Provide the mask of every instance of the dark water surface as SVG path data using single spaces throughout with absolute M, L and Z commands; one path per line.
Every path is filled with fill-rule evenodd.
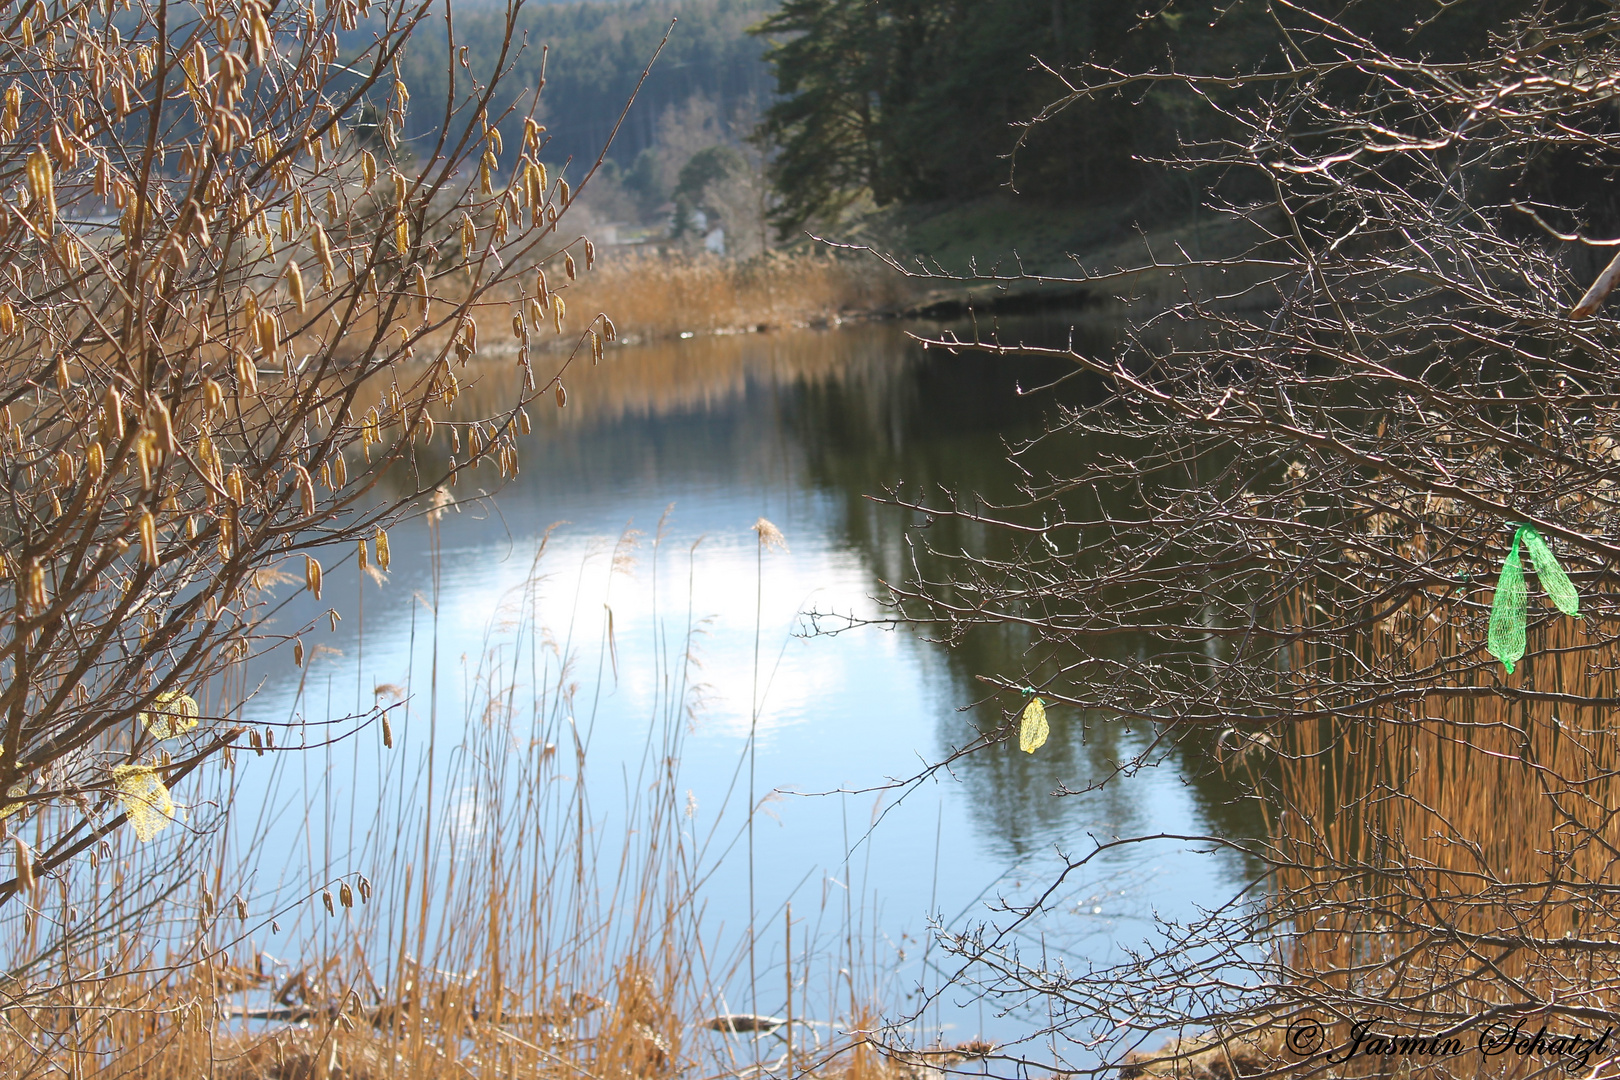
M 884 782 L 917 774 L 1000 716 L 993 708 L 962 711 L 984 695 L 975 675 L 1018 671 L 1019 640 L 987 632 L 950 651 L 912 629 L 861 628 L 830 636 L 806 635 L 805 611 L 881 615 L 871 595 L 908 575 L 907 514 L 868 498 L 899 482 L 920 492 L 941 485 L 1003 503 L 1017 499 L 1005 445 L 1037 433 L 1062 402 L 1097 392 L 1077 379 L 1049 393 L 1018 394 L 1064 373 L 1025 361 L 922 350 L 895 324 L 713 339 L 623 349 L 570 379 L 567 409 L 537 408 L 520 475 L 487 508 L 464 480 L 442 525 L 439 589 L 440 725 L 458 723 L 479 656 L 500 633 L 515 591 L 539 567 L 542 620 L 574 664 L 573 716 L 589 750 L 604 836 L 623 826 L 615 801 L 634 781 L 669 674 L 657 655 L 693 621 L 702 690 L 691 712 L 679 769 L 694 829 L 738 839 L 713 845 L 704 922 L 734 936 L 749 924 L 746 749 L 758 691 L 755 795 L 772 792 L 754 826 L 753 877 L 760 954 L 781 956 L 781 907 L 788 900 L 811 952 L 800 1009 L 834 1011 L 826 990 L 850 964 L 896 1016 L 951 966 L 923 949 L 930 917 L 956 929 L 993 916 L 986 904 L 1029 896 L 1094 841 L 1151 833 L 1253 835 L 1263 830 L 1250 806 L 1201 753 L 1168 747 L 1152 766 L 1081 796 L 1054 797 L 1056 788 L 1083 788 L 1153 741 L 1154 732 L 1091 724 L 1054 708 L 1051 743 L 1032 756 L 1007 742 L 967 757 L 904 795 Z M 308 640 L 329 648 L 301 673 L 281 650 L 259 666 L 262 687 L 247 714 L 260 723 L 321 720 L 371 706 L 379 684 L 409 689 L 413 704 L 397 721 L 401 755 L 422 744 L 431 638 L 424 627 L 434 579 L 425 524 L 395 528 L 389 582 L 360 584 L 352 562 L 328 569 L 325 605 L 294 595 L 279 619 L 290 628 L 333 604 L 344 621 Z M 336 873 L 378 857 L 376 737 L 364 734 L 352 743 L 293 756 L 245 784 L 283 817 L 239 814 L 240 848 L 258 860 L 261 895 L 296 882 L 300 866 Z M 1233 857 L 1169 841 L 1127 847 L 1085 868 L 1025 943 L 1085 968 L 1155 936 L 1155 914 L 1182 918 L 1232 897 L 1246 871 Z M 918 1039 L 1016 1038 L 1040 1018 L 997 1012 L 958 990 L 924 1015 Z M 781 529 L 789 549 L 760 553 L 752 525 L 763 516 Z M 780 973 L 759 980 L 758 1010 L 780 1011 L 784 994 Z M 307 795 L 318 809 L 319 828 L 284 829 Z M 727 994 L 735 1009 L 749 1009 L 749 989 L 738 975 Z M 488 360 L 491 384 L 510 377 L 510 361 Z M 976 545 L 980 538 L 932 535 L 936 544 Z M 1071 441 L 1042 454 L 1088 452 Z M 456 790 L 443 794 L 454 829 Z M 1018 332 L 1053 334 L 1051 321 Z

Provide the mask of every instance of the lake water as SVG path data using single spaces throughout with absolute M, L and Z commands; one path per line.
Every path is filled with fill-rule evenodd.
M 410 693 L 409 706 L 396 712 L 394 761 L 416 761 L 431 719 L 429 610 L 436 595 L 440 733 L 459 724 L 479 660 L 514 619 L 514 597 L 537 605 L 579 687 L 568 710 L 588 752 L 605 843 L 625 825 L 619 807 L 638 781 L 653 719 L 667 706 L 667 653 L 693 623 L 702 694 L 686 722 L 679 777 L 694 832 L 709 836 L 704 922 L 736 949 L 754 922 L 759 957 L 780 958 L 784 904 L 790 903 L 806 969 L 800 1015 L 832 1014 L 827 989 L 851 963 L 894 1017 L 904 1016 L 952 965 L 926 945 L 930 918 L 953 930 L 997 917 L 990 905 L 1029 898 L 1096 841 L 1147 834 L 1255 835 L 1262 828 L 1251 807 L 1203 755 L 1170 746 L 1147 767 L 1084 795 L 1054 796 L 1108 776 L 1114 764 L 1150 745 L 1154 732 L 1091 724 L 1052 709 L 1052 742 L 1032 756 L 1003 741 L 906 788 L 885 785 L 915 775 L 1001 718 L 975 675 L 1016 672 L 1019 642 L 989 632 L 951 651 L 915 629 L 867 626 L 827 636 L 807 632 L 807 611 L 881 617 L 881 583 L 906 580 L 910 515 L 868 498 L 897 483 L 931 494 L 940 485 L 1006 502 L 1017 493 L 1004 445 L 1037 433 L 1063 402 L 1095 392 L 1077 381 L 1047 393 L 1019 394 L 1063 372 L 1021 360 L 921 350 L 898 324 L 690 340 L 614 350 L 599 367 L 570 375 L 567 408 L 535 407 L 520 474 L 487 506 L 465 480 L 441 523 L 436 561 L 422 520 L 393 529 L 388 582 L 361 581 L 352 561 L 328 567 L 324 604 L 301 592 L 286 597 L 277 625 L 293 630 L 332 605 L 343 621 L 304 638 L 315 657 L 300 671 L 283 648 L 252 668 L 258 689 L 244 717 L 316 744 L 313 723 L 370 708 L 380 685 Z M 254 892 L 259 909 L 324 876 L 374 866 L 390 849 L 372 821 L 392 782 L 420 786 L 421 764 L 387 773 L 374 728 L 342 744 L 245 761 L 235 850 L 259 869 Z M 1156 917 L 1185 918 L 1241 889 L 1247 869 L 1233 856 L 1170 840 L 1124 847 L 1080 870 L 1020 940 L 1081 970 L 1156 936 Z M 1029 1038 L 1045 1014 L 1003 1013 L 960 988 L 941 995 L 911 1026 L 917 1042 Z M 742 966 L 727 981 L 727 1002 L 739 1011 L 779 1012 L 785 1004 L 781 968 L 760 958 L 753 992 Z M 751 919 L 746 821 L 749 730 L 756 730 L 753 789 L 765 801 L 754 823 Z M 788 549 L 761 552 L 753 526 L 762 516 L 780 528 Z M 458 790 L 447 784 L 443 828 L 456 828 Z M 510 378 L 510 360 L 485 359 L 491 383 Z

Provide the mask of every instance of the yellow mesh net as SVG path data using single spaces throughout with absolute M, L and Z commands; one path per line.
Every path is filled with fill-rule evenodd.
M 1049 728 L 1043 701 L 1040 697 L 1034 697 L 1026 706 L 1021 716 L 1019 742 L 1021 751 L 1032 754 L 1048 740 Z
M 195 699 L 180 691 L 166 691 L 157 696 L 152 710 L 142 713 L 143 723 L 154 738 L 161 740 L 178 736 L 196 727 L 199 723 L 200 709 Z
M 162 783 L 153 767 L 142 765 L 119 765 L 112 772 L 116 793 L 140 842 L 148 841 L 171 823 L 175 815 L 175 806 L 166 787 Z

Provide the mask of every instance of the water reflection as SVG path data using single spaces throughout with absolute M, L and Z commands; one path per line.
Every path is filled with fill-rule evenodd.
M 1017 501 L 1020 472 L 1006 461 L 1008 448 L 1040 432 L 1061 406 L 1095 401 L 1096 387 L 1075 379 L 1043 394 L 1018 393 L 1066 374 L 1063 366 L 920 349 L 898 325 L 870 325 L 835 331 L 711 338 L 610 352 L 600 365 L 569 368 L 567 408 L 536 407 L 518 476 L 497 490 L 493 467 L 461 481 L 442 525 L 438 639 L 444 656 L 477 656 L 504 601 L 528 575 L 536 539 L 560 521 L 543 562 L 542 620 L 577 656 L 582 695 L 573 705 L 602 777 L 633 772 L 664 670 L 652 644 L 681 627 L 688 598 L 699 626 L 706 696 L 683 750 L 683 778 L 705 829 L 728 803 L 735 814 L 739 755 L 754 718 L 750 700 L 759 681 L 759 788 L 860 794 L 775 800 L 762 824 L 755 868 L 762 924 L 783 899 L 825 915 L 845 899 L 868 935 L 919 935 L 928 912 L 969 920 L 984 917 L 983 898 L 1033 889 L 1054 864 L 1053 848 L 1082 849 L 1094 838 L 1155 832 L 1260 835 L 1264 827 L 1245 788 L 1220 774 L 1207 735 L 1159 745 L 1157 731 L 1092 721 L 1054 709 L 1052 742 L 1032 757 L 1005 743 L 968 756 L 894 807 L 884 779 L 912 775 L 1001 720 L 1003 703 L 987 702 L 977 675 L 1021 669 L 1027 644 L 1016 631 L 976 631 L 948 650 L 914 631 L 867 628 L 830 638 L 796 636 L 804 608 L 881 615 L 868 596 L 909 576 L 914 555 L 929 576 L 940 570 L 906 536 L 914 516 L 869 498 L 895 485 L 976 493 L 993 504 Z M 278 720 L 370 705 L 376 684 L 405 686 L 416 698 L 411 724 L 422 723 L 428 651 L 422 601 L 436 586 L 423 525 L 395 529 L 392 580 L 380 590 L 343 565 L 328 570 L 327 602 L 336 597 L 344 622 L 321 642 L 333 650 L 306 674 L 269 660 L 254 711 Z M 1230 890 L 1246 869 L 1231 859 L 1167 844 L 1121 852 L 1081 881 L 1056 933 L 1080 960 L 1106 961 L 1145 933 L 1151 912 L 1186 913 Z M 487 414 L 509 399 L 518 369 L 497 354 L 468 367 L 460 410 Z M 711 918 L 732 928 L 749 923 L 747 866 L 732 858 L 709 876 Z M 654 596 L 646 536 L 635 573 L 614 576 L 613 542 L 628 527 L 661 532 L 660 595 Z M 933 549 L 997 552 L 997 539 L 952 521 L 928 532 Z M 1101 449 L 1072 438 L 1045 443 L 1021 462 L 1037 474 Z M 328 753 L 323 775 L 344 794 L 327 802 L 369 804 L 358 750 L 351 773 Z M 1153 767 L 1082 796 L 1053 797 L 1110 778 L 1119 762 L 1157 744 Z M 760 558 L 749 526 L 765 515 L 788 535 L 791 552 Z M 299 626 L 325 609 L 301 593 L 287 598 L 282 625 Z M 1005 1034 L 1016 1019 L 968 1015 L 938 1022 Z M 322 866 L 356 855 L 331 848 L 309 853 Z M 912 956 L 891 1005 L 920 978 Z M 595 629 L 607 606 L 615 619 L 611 646 Z M 1082 346 L 1106 347 L 1112 330 L 1095 326 Z M 1008 328 L 1033 337 L 1062 323 Z M 441 697 L 455 695 L 457 677 L 442 680 Z M 442 439 L 423 454 L 450 452 Z
M 953 518 L 935 520 L 909 544 L 905 532 L 919 518 L 871 497 L 901 487 L 914 499 L 946 492 L 1002 508 L 1025 501 L 1020 483 L 1073 474 L 1082 460 L 1115 450 L 1070 433 L 1024 445 L 1044 433 L 1064 408 L 1091 406 L 1103 395 L 1095 380 L 1076 378 L 1064 363 L 929 351 L 889 334 L 874 341 L 890 361 L 851 370 L 855 376 L 812 383 L 784 400 L 784 423 L 804 450 L 808 483 L 835 500 L 840 541 L 863 557 L 877 587 L 917 575 L 940 582 L 953 570 L 935 553 L 969 551 L 990 560 L 1013 556 L 1008 535 Z M 1116 766 L 1140 754 L 1160 734 L 1053 711 L 1053 742 L 1033 757 L 1007 743 L 963 759 L 960 772 L 982 835 L 1009 856 L 1025 855 L 1061 833 L 1069 811 L 1053 791 L 1090 788 L 1113 776 Z M 1182 732 L 1167 749 L 1166 767 L 1176 769 L 1199 803 L 1201 814 L 1224 836 L 1256 836 L 1263 832 L 1262 815 L 1245 787 L 1231 784 L 1214 761 L 1215 732 Z M 986 697 L 980 675 L 1017 672 L 1029 664 L 1029 637 L 1014 626 L 977 629 L 933 657 L 951 675 L 951 700 L 959 707 Z M 1114 326 L 1049 318 L 1000 326 L 1004 339 L 1047 343 L 1073 341 L 1078 349 L 1101 352 L 1112 348 Z M 1102 818 L 1121 835 L 1148 830 L 1154 811 L 1129 784 L 1115 782 L 1094 795 Z M 1002 709 L 988 702 L 957 723 L 941 722 L 940 746 L 955 746 L 1003 721 Z M 1093 640 L 1092 647 L 1126 654 L 1148 643 L 1124 637 Z M 1075 499 L 1075 518 L 1095 512 Z M 1104 508 L 1114 514 L 1131 512 L 1124 504 Z M 1013 449 L 1020 450 L 1017 469 L 1007 461 Z

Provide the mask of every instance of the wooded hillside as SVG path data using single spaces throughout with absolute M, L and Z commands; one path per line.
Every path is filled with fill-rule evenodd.
M 1009 159 L 1028 121 L 1067 91 L 1064 79 L 1088 61 L 1103 69 L 1231 75 L 1276 65 L 1288 46 L 1266 4 L 1209 0 L 1171 0 L 1155 13 L 1109 0 L 788 0 L 764 25 L 780 97 L 767 114 L 767 129 L 779 148 L 776 177 L 782 200 L 778 219 L 787 230 L 830 215 L 869 192 L 876 204 L 952 201 L 997 191 L 1013 179 L 1018 191 L 1046 200 L 1112 205 L 1150 199 L 1162 209 L 1191 205 L 1218 178 L 1165 173 L 1151 162 L 1175 155 L 1178 144 L 1226 139 L 1236 130 L 1176 82 L 1136 83 L 1129 91 L 1076 104 L 1034 130 L 1015 162 Z M 1480 0 L 1446 5 L 1408 0 L 1371 0 L 1348 6 L 1348 25 L 1365 36 L 1442 59 L 1459 56 L 1536 5 L 1517 0 Z M 1220 86 L 1202 88 L 1219 102 Z
M 765 45 L 746 32 L 774 8 L 768 0 L 630 0 L 525 6 L 518 15 L 516 39 L 528 47 L 516 58 L 504 99 L 493 103 L 492 114 L 521 92 L 530 92 L 539 84 L 543 46 L 549 50 L 540 117 L 552 136 L 544 157 L 551 163 L 595 161 L 671 22 L 679 20 L 614 145 L 613 158 L 627 169 L 655 140 L 660 114 L 699 95 L 713 101 L 723 116 L 752 100 L 762 105 L 770 95 L 771 73 L 761 58 Z M 456 47 L 467 47 L 468 70 L 484 79 L 493 68 L 505 35 L 505 8 L 486 6 L 455 10 L 453 31 Z M 415 98 L 442 102 L 447 83 L 449 34 L 443 31 L 414 38 L 402 71 Z M 437 130 L 443 116 L 420 108 L 410 113 L 406 133 L 417 138 Z M 504 140 L 515 146 L 521 123 Z

